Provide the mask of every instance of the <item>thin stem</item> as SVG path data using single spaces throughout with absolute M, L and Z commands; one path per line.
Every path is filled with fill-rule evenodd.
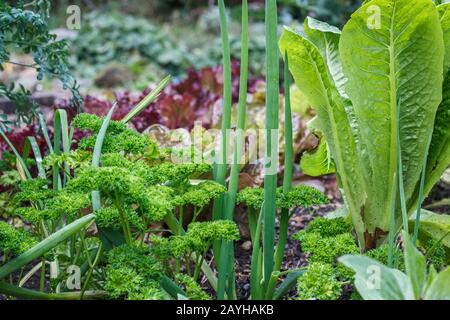
M 19 66 L 23 67 L 32 68 L 36 69 L 37 68 L 37 64 L 29 65 L 31 64 L 24 64 L 19 62 L 11 61 L 7 61 L 3 63 L 8 64 L 10 64 Z
M 194 213 L 192 222 L 196 222 L 196 221 L 198 217 L 201 212 L 202 208 L 200 208 L 196 207 L 195 209 L 194 207 Z
M 407 233 L 405 234 L 409 234 L 408 217 L 406 205 L 405 193 L 404 188 L 403 173 L 402 162 L 401 147 L 400 134 L 398 134 L 398 173 L 399 193 L 400 201 L 402 217 L 403 225 L 403 230 Z
M 215 163 L 214 164 L 214 177 L 216 182 L 226 186 L 226 176 L 227 168 L 229 132 L 231 128 L 232 89 L 231 59 L 229 38 L 228 31 L 228 25 L 225 5 L 223 0 L 218 0 L 220 20 L 220 25 L 222 45 L 223 55 L 223 108 L 221 128 L 220 150 L 218 155 L 214 152 Z M 224 200 L 225 196 L 222 195 L 214 200 L 213 205 L 213 214 L 212 212 L 213 221 L 221 219 L 224 211 Z M 214 241 L 213 246 L 214 256 L 218 265 L 220 264 L 220 253 L 221 241 Z
M 227 167 L 229 132 L 231 128 L 232 89 L 231 66 L 231 60 L 227 18 L 225 5 L 223 0 L 218 0 L 220 15 L 220 24 L 223 53 L 223 87 L 224 85 L 223 94 L 223 109 L 221 130 L 220 153 L 218 157 L 216 181 L 217 182 L 225 186 Z M 214 201 L 213 212 L 213 220 L 217 220 L 222 218 L 224 201 L 223 196 L 221 196 Z
M 396 196 L 397 192 L 396 174 L 394 173 L 391 193 L 390 214 L 390 225 L 388 239 L 388 266 L 392 268 L 394 264 L 395 245 L 396 231 L 395 211 L 396 209 Z
M 290 191 L 292 186 L 293 163 L 293 143 L 292 120 L 292 116 L 290 98 L 290 83 L 289 64 L 287 50 L 285 56 L 284 74 L 285 88 L 285 148 L 284 171 L 283 192 L 286 193 Z M 273 276 L 280 271 L 287 241 L 288 233 L 288 227 L 290 215 L 290 210 L 285 208 L 281 212 L 280 228 L 279 233 L 279 238 L 275 255 L 274 269 L 269 285 L 266 296 L 267 299 L 272 299 L 276 285 L 272 281 L 276 282 L 278 278 Z
M 181 235 L 182 234 L 184 218 L 184 208 L 181 206 L 179 209 L 179 224 L 178 235 Z
M 73 252 L 71 252 L 73 258 L 74 257 L 71 264 L 77 265 L 78 263 L 78 261 L 81 255 L 82 249 L 83 249 L 82 242 L 80 242 L 80 243 L 76 249 L 76 253 L 77 254 L 73 255 Z M 72 248 L 75 244 L 73 237 L 72 236 L 71 247 L 71 251 L 74 251 L 73 250 Z M 84 237 L 84 231 L 82 232 L 80 232 L 80 238 Z
M 76 292 L 54 293 L 50 294 L 32 290 L 18 287 L 7 284 L 3 282 L 0 282 L 0 288 L 1 292 L 7 295 L 28 299 L 47 300 L 78 300 L 80 296 L 80 292 Z M 90 299 L 104 299 L 108 297 L 108 293 L 104 291 L 86 291 L 83 297 Z
M 426 151 L 424 156 L 423 165 L 419 189 L 418 199 L 417 210 L 414 228 L 413 239 L 413 243 L 416 244 L 417 242 L 420 224 L 420 222 L 422 206 L 426 176 L 426 172 L 428 160 L 428 155 L 432 137 L 432 135 L 431 134 L 427 147 L 427 151 Z
M 40 291 L 43 292 L 44 292 L 45 288 L 45 280 L 46 266 L 45 259 L 42 259 L 41 266 L 40 283 Z
M 261 249 L 260 242 L 261 238 L 262 222 L 263 215 L 260 211 L 255 234 L 255 238 L 253 242 L 251 262 L 251 273 L 250 278 L 251 294 L 252 300 L 263 298 L 260 296 L 261 290 L 261 281 L 260 277 L 262 273 L 261 270 Z
M 97 254 L 92 265 L 88 272 L 87 276 L 80 295 L 80 300 L 82 300 L 89 284 L 94 270 L 100 259 L 100 258 L 102 251 L 103 248 L 101 242 L 100 244 L 97 253 Z
M 122 203 L 118 195 L 116 195 L 115 200 L 115 204 L 117 209 L 118 209 L 123 228 L 125 238 L 128 244 L 132 244 L 132 238 L 130 229 L 128 221 L 125 210 L 123 208 Z
M 39 271 L 42 265 L 43 264 L 39 263 L 35 265 L 28 273 L 23 276 L 23 278 L 19 280 L 18 286 L 21 287 L 35 274 Z
M 85 238 L 85 234 L 82 238 L 81 236 L 81 245 L 82 249 L 84 252 L 86 256 L 87 262 L 92 269 L 93 263 L 90 256 L 89 249 L 86 243 Z
M 264 188 L 264 236 L 263 241 L 264 280 L 266 287 L 270 279 L 274 268 L 275 225 L 276 207 L 276 196 L 278 165 L 278 137 L 279 115 L 279 59 L 278 55 L 277 32 L 278 21 L 277 12 L 277 0 L 266 0 L 266 53 L 267 75 L 266 81 L 267 85 L 266 108 L 266 148 L 265 165 Z
M 252 244 L 255 239 L 256 231 L 258 221 L 257 210 L 251 207 L 248 207 L 248 222 Z
M 240 161 L 242 157 L 245 140 L 244 133 L 245 129 L 248 80 L 248 9 L 247 0 L 244 0 L 242 4 L 242 42 L 241 65 L 241 71 L 239 95 L 239 100 L 237 126 L 235 138 L 235 147 L 231 169 L 230 180 L 227 193 L 225 197 L 225 212 L 223 218 L 227 220 L 233 220 L 239 182 L 240 165 Z M 218 298 L 223 299 L 225 295 L 224 290 L 228 275 L 228 296 L 235 296 L 234 291 L 229 288 L 234 287 L 233 267 L 235 266 L 229 262 L 234 260 L 232 242 L 224 241 L 220 252 L 220 257 L 228 257 L 230 258 L 220 259 L 219 270 L 219 287 Z
M 202 265 L 205 260 L 206 254 L 207 254 L 207 250 L 206 250 L 202 253 L 204 254 L 200 257 L 198 257 L 196 267 L 194 273 L 194 280 L 197 281 L 199 277 L 201 268 Z

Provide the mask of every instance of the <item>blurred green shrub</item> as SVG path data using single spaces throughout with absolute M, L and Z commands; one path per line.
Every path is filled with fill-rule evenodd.
M 178 22 L 171 23 L 167 29 L 147 19 L 116 12 L 93 11 L 83 15 L 82 28 L 78 34 L 71 42 L 71 48 L 74 58 L 72 63 L 81 73 L 82 77 L 91 78 L 113 63 L 126 65 L 133 76 L 136 83 L 143 82 L 148 83 L 150 79 L 141 79 L 141 74 L 151 74 L 157 78 L 168 73 L 176 77 L 184 75 L 189 68 L 199 69 L 220 64 L 222 60 L 222 49 L 219 36 L 214 28 L 218 26 L 216 8 L 212 7 L 203 13 L 199 19 L 199 23 L 186 25 Z M 259 25 L 254 25 L 249 45 L 251 68 L 255 74 L 261 74 L 264 67 L 264 54 L 265 50 L 264 31 Z M 230 35 L 231 54 L 233 58 L 239 58 L 241 50 L 240 43 L 240 30 L 234 28 Z M 80 63 L 87 67 L 79 68 Z
M 181 49 L 177 45 L 161 27 L 155 25 L 144 19 L 126 15 L 116 12 L 105 12 L 93 11 L 83 16 L 82 28 L 76 38 L 71 41 L 71 48 L 76 59 L 75 64 L 82 63 L 94 66 L 104 66 L 112 62 L 129 63 L 132 56 L 138 55 L 152 63 L 157 65 L 167 72 L 177 75 L 189 65 L 189 56 Z
M 21 1 L 17 1 L 10 5 L 9 2 L 0 2 L 0 72 L 10 65 L 36 69 L 38 80 L 42 80 L 46 77 L 59 79 L 65 89 L 70 89 L 73 95 L 71 106 L 78 109 L 81 104 L 81 97 L 78 91 L 78 86 L 69 69 L 67 42 L 56 40 L 56 35 L 50 33 L 48 25 L 50 2 L 45 0 L 30 2 L 26 5 Z M 11 82 L 7 83 L 0 81 L 0 95 L 15 104 L 17 113 L 16 124 L 23 122 L 30 124 L 37 114 L 37 104 L 30 99 L 31 92 L 19 83 Z M 24 64 L 14 60 L 13 54 L 24 54 L 31 55 L 33 60 L 32 64 Z M 4 131 L 9 124 L 5 116 L 0 116 L 0 129 Z

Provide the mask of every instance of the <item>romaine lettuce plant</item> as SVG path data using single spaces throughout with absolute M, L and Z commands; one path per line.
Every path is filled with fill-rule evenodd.
M 385 239 L 389 229 L 391 212 L 395 211 L 396 227 L 403 221 L 404 230 L 409 229 L 405 217 L 421 206 L 422 195 L 427 195 L 450 163 L 450 108 L 449 99 L 450 73 L 450 4 L 436 5 L 430 0 L 370 0 L 354 13 L 342 31 L 325 23 L 310 18 L 306 20 L 303 35 L 285 27 L 280 42 L 281 53 L 287 51 L 290 59 L 290 68 L 297 85 L 316 109 L 319 126 L 325 137 L 336 166 L 339 182 L 362 249 L 366 250 L 376 247 Z

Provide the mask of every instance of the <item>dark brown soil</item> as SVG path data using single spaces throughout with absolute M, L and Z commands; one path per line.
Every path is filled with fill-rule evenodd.
M 450 199 L 450 185 L 442 181 L 438 184 L 437 184 L 429 196 L 424 203 L 424 206 L 430 205 L 444 199 Z M 442 207 L 433 208 L 432 211 L 446 214 L 450 214 L 450 206 L 440 206 Z

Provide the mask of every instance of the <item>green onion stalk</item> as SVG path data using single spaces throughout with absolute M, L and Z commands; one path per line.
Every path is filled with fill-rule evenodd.
M 268 288 L 268 283 L 274 269 L 275 222 L 276 210 L 276 192 L 277 186 L 278 152 L 279 98 L 279 62 L 277 42 L 277 0 L 266 0 L 266 62 L 267 74 L 266 81 L 267 85 L 266 108 L 266 146 L 264 187 L 263 248 L 264 274 L 264 288 Z
M 221 35 L 223 50 L 223 88 L 223 109 L 221 129 L 221 133 L 220 150 L 219 154 L 214 154 L 215 159 L 214 178 L 216 182 L 225 186 L 226 182 L 228 151 L 228 146 L 229 134 L 231 127 L 232 90 L 231 67 L 231 60 L 228 27 L 225 5 L 223 0 L 219 0 L 220 21 Z M 223 218 L 224 206 L 224 196 L 222 195 L 213 201 L 213 220 L 219 220 Z M 216 241 L 213 245 L 214 256 L 219 264 L 220 252 L 220 243 Z
M 285 51 L 284 79 L 285 93 L 285 115 L 284 120 L 285 148 L 284 171 L 283 188 L 283 192 L 286 193 L 290 191 L 292 187 L 293 161 L 293 142 L 292 121 L 292 117 L 290 97 L 290 80 L 288 54 Z M 278 279 L 276 275 L 280 272 L 287 240 L 288 232 L 288 226 L 290 215 L 290 210 L 286 208 L 282 208 L 281 215 L 279 237 L 275 255 L 274 271 L 270 280 L 269 287 L 266 294 L 266 299 L 272 299 L 274 293 L 275 285 Z
M 237 128 L 235 138 L 235 147 L 231 169 L 230 179 L 227 193 L 225 197 L 225 212 L 224 219 L 233 220 L 233 215 L 236 203 L 238 189 L 240 168 L 240 161 L 244 153 L 245 136 L 246 116 L 247 89 L 248 85 L 248 7 L 247 0 L 244 0 L 242 4 L 242 44 L 240 82 L 238 111 Z M 220 257 L 231 257 L 228 259 L 220 259 L 219 268 L 218 299 L 224 299 L 227 280 L 228 280 L 228 297 L 232 298 L 236 297 L 234 281 L 234 261 L 233 242 L 227 241 L 222 244 L 220 252 Z

